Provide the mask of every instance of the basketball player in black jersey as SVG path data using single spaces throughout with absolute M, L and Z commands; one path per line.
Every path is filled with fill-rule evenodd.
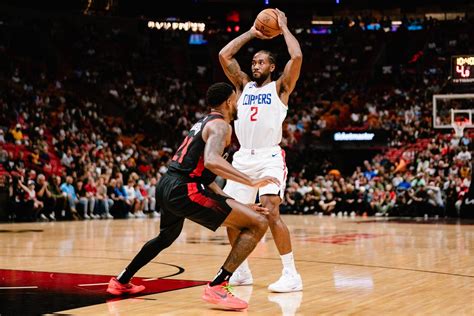
M 113 295 L 134 294 L 144 290 L 145 286 L 129 283 L 136 272 L 153 259 L 163 250 L 171 245 L 179 236 L 186 218 L 214 231 L 221 225 L 237 229 L 240 233 L 223 265 L 214 279 L 205 288 L 202 298 L 206 301 L 230 309 L 241 310 L 247 308 L 248 303 L 232 295 L 228 286 L 228 281 L 234 271 L 252 251 L 267 230 L 268 224 L 266 217 L 259 212 L 269 211 L 256 206 L 250 207 L 240 203 L 227 196 L 214 181 L 216 175 L 258 188 L 273 183 L 279 185 L 277 178 L 267 177 L 252 179 L 237 170 L 222 157 L 226 148 L 230 144 L 232 131 L 230 123 L 235 116 L 237 95 L 233 87 L 226 83 L 216 83 L 209 87 L 206 96 L 207 102 L 212 111 L 194 125 L 172 159 L 167 173 L 162 177 L 157 186 L 157 197 L 162 209 L 160 225 L 160 234 L 155 238 L 147 242 L 136 256 L 119 276 L 110 280 L 107 291 Z

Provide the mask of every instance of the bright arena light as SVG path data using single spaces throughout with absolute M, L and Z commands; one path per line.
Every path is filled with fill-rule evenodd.
M 179 22 L 159 21 L 149 21 L 147 25 L 151 29 L 155 28 L 158 30 L 179 30 L 197 32 L 197 31 L 201 32 L 205 32 L 206 25 L 205 23 L 193 22 L 189 21 L 185 22 Z

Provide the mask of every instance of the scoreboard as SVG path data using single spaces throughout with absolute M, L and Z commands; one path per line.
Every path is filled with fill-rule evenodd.
M 451 80 L 453 84 L 474 84 L 474 55 L 460 55 L 458 56 L 452 56 L 451 61 Z

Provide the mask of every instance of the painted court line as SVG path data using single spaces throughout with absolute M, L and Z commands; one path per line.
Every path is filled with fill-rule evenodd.
M 39 287 L 37 286 L 18 286 L 16 287 L 0 287 L 0 290 L 19 289 L 34 289 Z

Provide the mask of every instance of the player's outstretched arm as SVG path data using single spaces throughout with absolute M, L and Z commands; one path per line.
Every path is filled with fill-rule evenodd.
M 230 141 L 231 132 L 231 128 L 229 124 L 222 120 L 215 120 L 206 124 L 206 125 L 203 131 L 203 138 L 206 143 L 204 153 L 204 166 L 215 174 L 224 178 L 238 182 L 249 186 L 258 187 L 273 183 L 280 185 L 278 179 L 271 177 L 265 177 L 257 179 L 253 179 L 236 169 L 226 160 L 222 156 L 223 153 L 226 146 Z
M 264 215 L 268 215 L 269 213 L 269 209 L 262 206 L 261 207 L 261 203 L 255 204 L 256 203 L 247 204 L 248 208 L 249 207 L 256 212 L 260 213 Z M 220 195 L 230 198 L 232 198 L 232 197 L 225 193 L 222 189 L 216 182 L 213 182 L 207 186 L 214 192 Z
M 294 89 L 300 74 L 303 56 L 299 43 L 295 37 L 290 31 L 287 25 L 287 18 L 284 12 L 276 9 L 278 16 L 278 22 L 285 40 L 288 50 L 290 57 L 290 59 L 285 66 L 283 73 L 277 81 L 277 88 L 279 92 L 281 101 L 287 104 L 289 96 Z
M 218 184 L 215 181 L 208 185 L 208 186 L 213 192 L 221 195 L 224 196 L 231 198 L 228 194 L 226 194 Z

